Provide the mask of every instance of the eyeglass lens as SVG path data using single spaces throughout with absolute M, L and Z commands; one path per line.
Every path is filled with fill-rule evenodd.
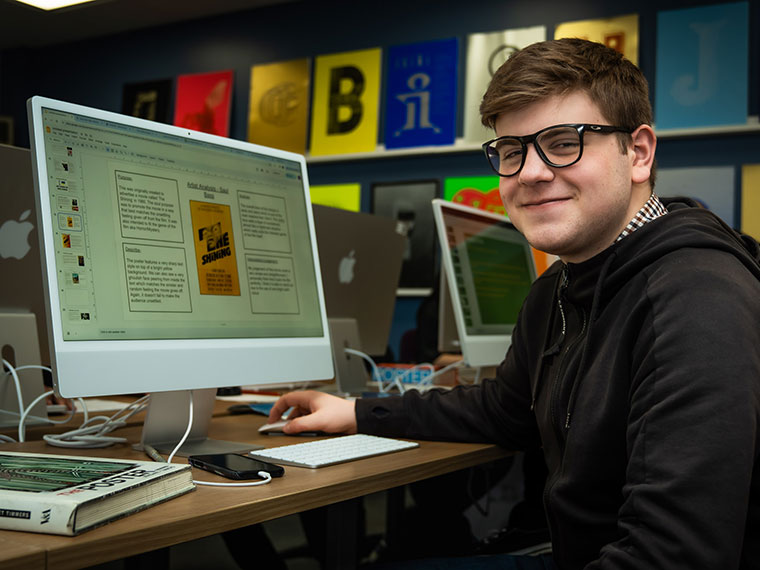
M 539 155 L 543 154 L 542 158 L 553 166 L 566 166 L 577 160 L 581 151 L 581 140 L 579 131 L 574 127 L 556 127 L 544 131 L 537 136 L 534 143 L 540 150 Z M 496 172 L 507 176 L 515 174 L 519 171 L 523 163 L 523 155 L 527 148 L 519 139 L 506 137 L 492 142 L 487 148 L 487 153 L 492 166 Z

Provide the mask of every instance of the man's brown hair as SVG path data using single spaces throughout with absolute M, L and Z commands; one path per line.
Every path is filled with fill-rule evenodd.
M 498 117 L 501 113 L 519 110 L 533 103 L 558 95 L 564 95 L 577 91 L 585 92 L 596 105 L 610 124 L 632 130 L 643 124 L 652 125 L 652 112 L 646 79 L 640 69 L 618 52 L 599 43 L 575 38 L 564 38 L 532 44 L 512 54 L 494 75 L 484 96 L 480 108 L 482 121 L 485 126 L 493 128 Z M 630 135 L 619 133 L 622 152 L 626 152 L 631 140 Z M 654 164 L 649 181 L 654 185 Z

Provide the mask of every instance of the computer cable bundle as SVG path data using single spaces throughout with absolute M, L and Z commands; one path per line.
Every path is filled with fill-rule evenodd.
M 201 481 L 193 480 L 196 485 L 220 487 L 241 487 L 258 486 L 270 483 L 273 477 L 266 471 L 259 471 L 257 474 L 263 479 L 259 481 L 235 483 L 228 483 Z M 193 422 L 194 409 L 193 394 L 191 390 L 189 391 L 189 415 L 187 428 L 181 439 L 169 455 L 166 461 L 170 463 L 175 455 L 185 442 L 191 431 Z
M 47 391 L 36 398 L 25 408 L 24 406 L 20 380 L 18 374 L 19 371 L 30 369 L 37 369 L 51 372 L 50 368 L 39 365 L 27 365 L 15 367 L 6 360 L 2 359 L 3 366 L 8 370 L 5 373 L 6 376 L 10 375 L 13 379 L 16 392 L 19 412 L 14 412 L 7 410 L 0 410 L 0 413 L 8 414 L 19 417 L 18 430 L 19 441 L 23 443 L 25 436 L 25 423 L 28 418 L 40 420 L 53 424 L 64 424 L 71 420 L 76 410 L 69 410 L 69 414 L 64 418 L 60 420 L 52 420 L 46 417 L 41 417 L 30 415 L 31 411 L 40 400 L 52 394 L 52 391 Z M 0 439 L 7 442 L 16 442 L 8 436 L 2 436 Z
M 397 376 L 385 386 L 378 368 L 373 359 L 368 355 L 358 350 L 348 348 L 344 348 L 345 353 L 361 357 L 369 363 L 372 369 L 372 379 L 377 382 L 381 393 L 387 393 L 394 385 L 403 394 L 408 388 L 404 384 L 403 380 L 417 370 L 422 369 L 431 369 L 431 374 L 413 388 L 417 389 L 424 386 L 432 387 L 435 378 L 444 374 L 452 369 L 464 366 L 464 361 L 456 361 L 436 371 L 434 364 L 428 363 L 422 363 L 414 365 L 399 376 Z
M 86 406 L 82 402 L 85 419 L 79 428 L 62 434 L 47 434 L 42 437 L 47 443 L 54 446 L 72 448 L 99 448 L 106 447 L 115 443 L 126 443 L 128 438 L 106 435 L 116 429 L 127 426 L 127 421 L 134 415 L 144 410 L 147 406 L 149 395 L 145 395 L 130 403 L 110 416 L 101 415 L 88 418 L 86 411 Z

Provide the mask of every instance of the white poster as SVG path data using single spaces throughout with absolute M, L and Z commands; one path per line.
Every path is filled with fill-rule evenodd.
M 482 98 L 494 73 L 511 54 L 526 46 L 546 39 L 546 29 L 543 25 L 532 27 L 488 33 L 472 34 L 468 36 L 464 110 L 464 142 L 481 143 L 493 137 L 492 131 L 482 126 L 479 109 Z

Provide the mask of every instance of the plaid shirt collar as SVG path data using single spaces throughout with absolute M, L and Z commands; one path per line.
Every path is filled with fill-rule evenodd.
M 668 213 L 667 209 L 660 201 L 656 194 L 652 193 L 649 199 L 622 231 L 616 240 L 618 242 L 646 224 Z

